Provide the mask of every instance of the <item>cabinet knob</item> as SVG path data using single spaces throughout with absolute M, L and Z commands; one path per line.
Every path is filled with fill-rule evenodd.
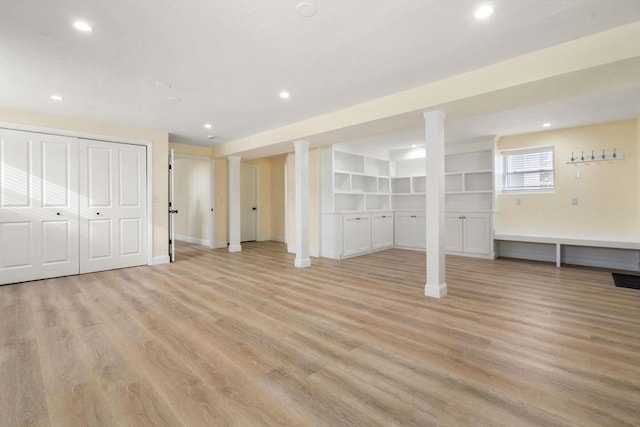
M 59 216 L 62 214 L 59 212 L 57 212 L 56 215 Z
M 96 215 L 100 215 L 100 212 L 97 212 Z

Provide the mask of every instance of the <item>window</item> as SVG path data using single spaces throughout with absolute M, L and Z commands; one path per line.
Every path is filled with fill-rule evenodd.
M 541 148 L 522 150 L 516 150 L 503 153 L 504 163 L 504 174 L 503 191 L 507 192 L 512 191 L 516 192 L 523 191 L 548 191 L 554 189 L 554 153 L 552 147 L 543 147 Z

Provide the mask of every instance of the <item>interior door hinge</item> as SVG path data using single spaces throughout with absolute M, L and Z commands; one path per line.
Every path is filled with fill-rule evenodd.
M 172 166 L 170 163 L 169 165 L 169 170 L 173 169 L 172 168 Z

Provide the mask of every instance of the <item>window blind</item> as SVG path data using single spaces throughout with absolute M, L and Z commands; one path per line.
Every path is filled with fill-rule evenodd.
M 552 148 L 548 147 L 534 150 L 526 150 L 510 152 L 504 155 L 504 176 L 503 191 L 509 191 L 536 190 L 548 190 L 554 188 L 554 155 Z

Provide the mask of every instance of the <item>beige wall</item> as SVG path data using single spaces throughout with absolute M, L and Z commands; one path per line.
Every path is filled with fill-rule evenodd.
M 211 210 L 211 186 L 213 180 L 211 174 L 211 161 L 206 159 L 180 158 L 175 159 L 174 170 L 174 206 L 179 212 L 175 217 L 175 233 L 178 238 L 194 239 L 208 245 L 211 239 L 212 217 Z
M 284 200 L 284 175 L 286 156 L 279 156 L 277 157 L 270 158 L 270 168 L 271 196 L 270 202 L 271 204 L 271 236 L 273 240 L 284 241 L 284 233 L 285 213 L 284 209 L 285 205 Z
M 556 188 L 554 193 L 522 194 L 499 194 L 498 199 L 498 212 L 495 222 L 496 229 L 532 230 L 595 234 L 627 235 L 640 233 L 640 203 L 639 199 L 640 181 L 638 154 L 640 150 L 639 119 L 501 138 L 498 142 L 498 149 L 503 150 L 542 146 L 553 146 L 555 150 L 555 174 Z M 590 154 L 592 149 L 597 152 L 603 149 L 610 151 L 615 147 L 618 152 L 624 152 L 624 160 L 575 164 L 565 164 L 565 158 L 582 150 Z M 578 198 L 578 206 L 571 206 L 571 198 Z M 574 179 L 577 171 L 582 175 L 582 179 Z M 521 205 L 515 205 L 518 198 Z
M 168 145 L 168 133 L 150 130 L 129 127 L 90 120 L 34 112 L 5 107 L 0 107 L 0 121 L 18 124 L 55 129 L 62 131 L 73 131 L 107 137 L 117 137 L 148 141 L 152 142 L 152 169 L 151 173 L 153 200 L 152 214 L 153 230 L 153 257 L 168 256 L 168 216 L 167 212 L 168 204 L 168 169 L 167 165 Z
M 216 159 L 215 162 L 215 217 L 216 247 L 226 247 L 228 240 L 228 163 L 226 159 Z

